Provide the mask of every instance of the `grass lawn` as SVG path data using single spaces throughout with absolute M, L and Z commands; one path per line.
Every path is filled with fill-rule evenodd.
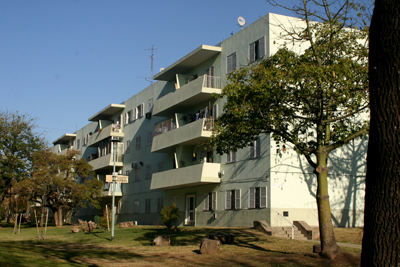
M 312 252 L 312 246 L 316 242 L 292 240 L 270 237 L 250 228 L 219 228 L 183 227 L 177 232 L 166 231 L 163 227 L 147 226 L 136 226 L 132 228 L 120 228 L 116 225 L 114 242 L 110 240 L 111 234 L 106 230 L 97 229 L 90 233 L 71 233 L 71 227 L 66 226 L 60 228 L 48 227 L 45 240 L 39 242 L 36 227 L 21 228 L 20 234 L 13 234 L 13 227 L 0 227 L 0 266 L 110 266 L 234 266 L 359 266 L 361 249 L 341 248 L 345 253 L 333 261 L 322 259 Z M 231 245 L 221 245 L 220 252 L 213 254 L 199 254 L 199 247 L 201 239 L 214 232 L 231 233 L 235 235 L 235 243 Z M 362 228 L 337 228 L 335 233 L 339 242 L 361 244 Z M 157 247 L 151 246 L 152 241 L 156 235 L 169 235 L 171 239 L 171 247 Z

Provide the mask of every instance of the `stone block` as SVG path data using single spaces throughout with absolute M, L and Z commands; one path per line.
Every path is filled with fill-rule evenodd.
M 168 236 L 156 236 L 155 239 L 154 239 L 152 244 L 155 246 L 170 246 L 170 237 Z
M 200 253 L 203 254 L 209 254 L 216 253 L 219 251 L 221 242 L 218 240 L 216 240 L 204 238 L 205 239 L 202 239 L 200 247 Z

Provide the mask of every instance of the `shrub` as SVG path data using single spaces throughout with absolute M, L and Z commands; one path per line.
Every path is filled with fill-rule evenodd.
M 172 229 L 173 225 L 177 222 L 180 217 L 180 215 L 178 209 L 178 208 L 175 203 L 172 203 L 172 204 L 168 206 L 164 206 L 161 211 L 162 220 L 161 223 L 166 226 L 167 229 Z

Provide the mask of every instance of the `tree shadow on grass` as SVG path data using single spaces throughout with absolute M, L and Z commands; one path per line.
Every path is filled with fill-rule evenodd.
M 86 244 L 68 243 L 53 241 L 40 242 L 36 241 L 10 242 L 2 242 L 0 246 L 0 266 L 11 266 L 15 267 L 30 266 L 54 266 L 58 263 L 68 263 L 72 266 L 98 266 L 95 264 L 91 263 L 90 259 L 104 260 L 121 259 L 129 259 L 142 258 L 142 255 L 126 251 L 116 248 L 106 248 L 93 244 Z M 28 249 L 30 253 L 23 253 Z

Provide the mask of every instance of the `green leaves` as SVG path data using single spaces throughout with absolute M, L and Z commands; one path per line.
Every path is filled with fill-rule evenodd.
M 286 48 L 282 48 L 274 55 L 256 65 L 251 65 L 237 70 L 228 76 L 228 83 L 223 90 L 220 98 L 226 99 L 223 115 L 219 117 L 216 123 L 216 132 L 211 139 L 211 145 L 215 146 L 219 154 L 245 147 L 261 133 L 271 133 L 273 138 L 279 142 L 290 142 L 297 148 L 298 152 L 307 156 L 317 153 L 318 146 L 325 146 L 326 151 L 330 151 L 348 141 L 349 135 L 353 138 L 366 134 L 368 127 L 368 115 L 363 113 L 368 109 L 368 75 L 366 37 L 365 32 L 342 28 L 342 24 L 334 23 L 311 23 L 307 32 L 311 33 L 310 47 L 299 56 Z

